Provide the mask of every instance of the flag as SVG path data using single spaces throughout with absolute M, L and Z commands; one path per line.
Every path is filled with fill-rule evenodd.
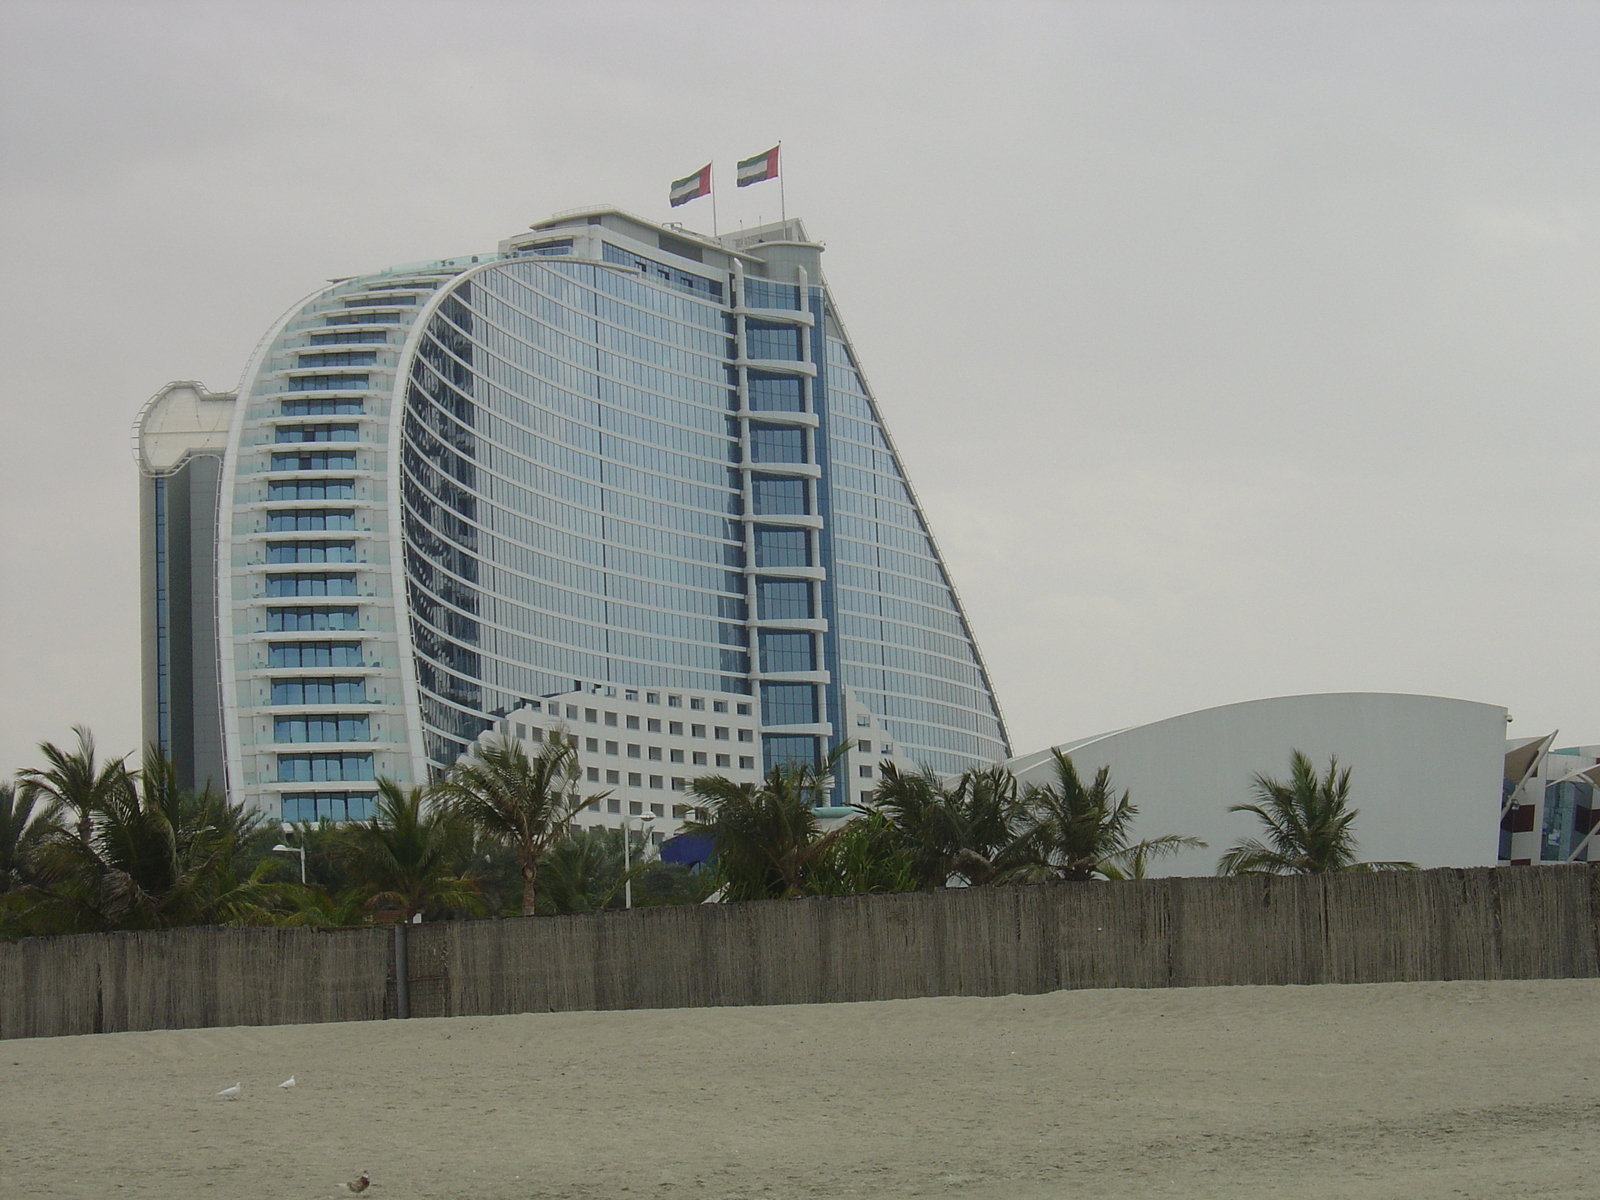
M 736 186 L 741 187 L 779 177 L 779 147 L 776 146 L 757 156 L 738 162 Z
M 709 194 L 712 188 L 711 179 L 711 166 L 709 163 L 692 175 L 673 182 L 670 187 L 669 196 L 670 206 L 675 207 Z

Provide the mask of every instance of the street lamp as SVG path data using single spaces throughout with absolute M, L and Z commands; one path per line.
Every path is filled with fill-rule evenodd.
M 273 852 L 291 853 L 298 854 L 300 858 L 300 872 L 301 882 L 303 886 L 307 883 L 306 850 L 302 847 L 289 846 L 281 842 L 271 848 Z M 285 835 L 292 835 L 295 831 L 295 827 L 287 822 L 282 822 L 280 828 Z
M 632 905 L 631 872 L 631 827 L 628 816 L 623 816 L 624 845 L 624 872 L 625 878 L 624 889 L 625 909 L 631 909 Z M 654 822 L 656 818 L 653 814 L 646 814 L 640 818 L 641 833 L 646 832 L 648 826 Z

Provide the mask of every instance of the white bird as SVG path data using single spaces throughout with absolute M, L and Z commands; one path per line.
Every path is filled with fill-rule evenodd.
M 370 1177 L 367 1171 L 364 1170 L 359 1177 L 346 1183 L 348 1190 L 353 1193 L 360 1193 L 365 1191 L 370 1185 Z
M 236 1082 L 235 1084 L 216 1093 L 217 1097 L 233 1100 L 238 1098 L 240 1094 L 240 1083 Z
M 291 1077 L 277 1086 L 284 1090 L 292 1090 L 296 1085 L 296 1079 L 292 1074 Z

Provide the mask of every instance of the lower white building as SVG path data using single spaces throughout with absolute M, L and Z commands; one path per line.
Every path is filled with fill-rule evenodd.
M 1502 706 L 1430 696 L 1375 693 L 1337 693 L 1271 698 L 1221 706 L 1059 745 L 1086 779 L 1107 765 L 1117 792 L 1127 789 L 1139 811 L 1132 834 L 1136 839 L 1172 834 L 1201 838 L 1208 846 L 1149 864 L 1150 872 L 1168 875 L 1213 874 L 1219 856 L 1240 838 L 1260 836 L 1260 821 L 1250 814 L 1229 813 L 1230 806 L 1254 801 L 1251 785 L 1254 775 L 1287 778 L 1292 750 L 1304 751 L 1323 773 L 1332 755 L 1351 770 L 1352 800 L 1360 815 L 1354 824 L 1360 859 L 1412 861 L 1423 867 L 1491 865 L 1497 861 L 1496 815 L 1502 803 L 1507 714 Z M 1025 782 L 1047 783 L 1053 776 L 1049 749 L 1007 762 Z

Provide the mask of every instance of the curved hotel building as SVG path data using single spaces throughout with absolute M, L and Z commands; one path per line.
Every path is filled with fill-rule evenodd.
M 837 803 L 868 787 L 884 758 L 950 772 L 1008 757 L 1007 736 L 974 640 L 820 271 L 821 249 L 795 220 L 713 239 L 598 207 L 544 222 L 487 254 L 400 267 L 333 283 L 294 308 L 264 337 L 235 394 L 171 383 L 144 408 L 135 431 L 143 484 L 146 737 L 172 754 L 186 783 L 224 785 L 233 798 L 287 819 L 364 818 L 379 776 L 415 784 L 452 763 L 488 730 L 535 740 L 562 726 L 578 738 L 583 767 L 617 812 L 680 818 L 685 781 L 708 771 L 754 780 L 765 766 L 846 746 Z

